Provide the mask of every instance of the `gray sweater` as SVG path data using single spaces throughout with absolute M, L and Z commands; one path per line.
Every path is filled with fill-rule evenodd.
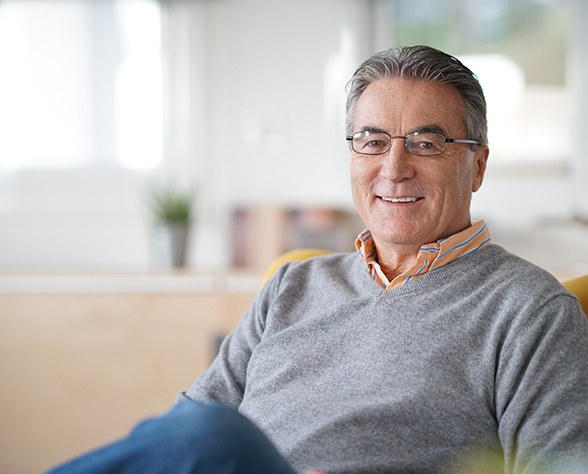
M 225 340 L 212 366 L 178 399 L 215 400 L 237 407 L 266 433 L 299 472 L 315 467 L 331 473 L 440 472 L 482 448 L 501 447 L 506 472 L 539 472 L 531 466 L 555 464 L 557 468 L 545 467 L 546 472 L 562 472 L 566 456 L 573 452 L 588 453 L 588 323 L 578 303 L 551 275 L 494 244 L 394 290 L 385 291 L 372 280 L 358 254 L 337 254 L 287 265 L 263 288 L 237 328 Z

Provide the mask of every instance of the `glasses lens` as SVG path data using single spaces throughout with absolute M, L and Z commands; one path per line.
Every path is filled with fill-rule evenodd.
M 390 146 L 390 138 L 387 134 L 380 132 L 362 131 L 354 134 L 352 140 L 352 148 L 356 153 L 370 155 L 383 154 L 387 152 Z
M 445 137 L 440 134 L 428 132 L 416 132 L 406 136 L 405 141 L 407 150 L 413 154 L 427 156 L 438 155 L 444 152 L 446 146 Z

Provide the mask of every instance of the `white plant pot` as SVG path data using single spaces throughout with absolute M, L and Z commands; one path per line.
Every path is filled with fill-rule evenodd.
M 150 240 L 152 264 L 154 268 L 163 269 L 181 268 L 186 266 L 187 261 L 190 231 L 190 226 L 187 224 L 157 224 L 152 227 Z

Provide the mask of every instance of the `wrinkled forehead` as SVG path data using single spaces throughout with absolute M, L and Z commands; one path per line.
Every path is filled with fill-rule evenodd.
M 410 132 L 413 128 L 429 124 L 437 125 L 448 133 L 456 134 L 465 134 L 465 110 L 463 100 L 457 89 L 450 85 L 430 81 L 407 79 L 395 77 L 379 79 L 373 82 L 365 89 L 359 98 L 356 105 L 353 118 L 354 130 L 369 128 L 379 128 L 395 134 L 405 134 Z

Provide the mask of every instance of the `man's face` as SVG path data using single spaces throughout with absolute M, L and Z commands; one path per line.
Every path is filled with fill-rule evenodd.
M 402 139 L 393 139 L 389 152 L 383 155 L 369 155 L 352 154 L 351 173 L 353 200 L 359 214 L 370 231 L 379 250 L 403 251 L 447 237 L 470 226 L 469 211 L 471 196 L 481 185 L 489 149 L 483 145 L 473 152 L 467 144 L 448 143 L 444 153 L 437 156 L 418 156 L 407 153 Z M 368 129 L 384 130 L 392 136 L 403 136 L 424 128 L 436 127 L 446 138 L 466 138 L 463 102 L 457 90 L 447 85 L 397 78 L 386 78 L 374 82 L 363 92 L 356 106 L 353 132 Z

